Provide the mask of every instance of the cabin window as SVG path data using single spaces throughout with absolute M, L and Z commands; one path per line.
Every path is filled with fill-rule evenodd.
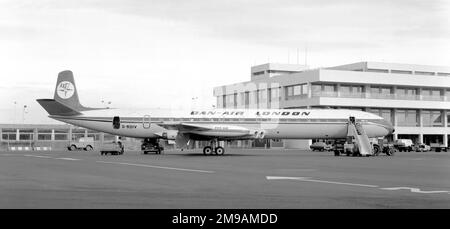
M 120 120 L 119 116 L 115 116 L 113 119 L 113 128 L 115 129 L 119 129 L 120 127 Z

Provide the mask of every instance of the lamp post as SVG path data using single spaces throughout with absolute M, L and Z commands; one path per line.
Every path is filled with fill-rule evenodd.
M 193 97 L 191 98 L 192 102 L 191 105 L 192 109 L 196 109 L 197 107 L 197 103 L 196 103 L 198 99 L 198 97 Z
M 102 106 L 105 107 L 105 103 L 106 105 L 107 103 L 106 108 L 109 109 L 109 105 L 111 105 L 111 101 L 106 102 L 105 100 L 100 101 L 102 102 Z
M 17 101 L 14 101 L 14 110 L 13 123 L 16 123 L 16 111 Z
M 23 118 L 22 116 L 23 119 L 22 122 L 23 120 L 22 124 L 24 124 L 25 120 L 25 115 L 27 112 L 26 111 L 27 105 L 24 105 L 23 108 L 23 115 L 22 113 Z

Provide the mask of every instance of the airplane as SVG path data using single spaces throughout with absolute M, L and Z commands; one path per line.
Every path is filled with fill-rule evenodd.
M 364 129 L 368 137 L 382 137 L 394 133 L 394 128 L 390 122 L 377 115 L 363 111 L 338 109 L 224 109 L 202 110 L 172 110 L 168 111 L 160 110 L 151 110 L 137 111 L 112 108 L 92 108 L 81 105 L 72 72 L 68 70 L 59 72 L 53 99 L 37 99 L 38 103 L 48 112 L 50 118 L 70 124 L 114 135 L 143 139 L 142 147 L 151 146 L 160 149 L 159 140 L 162 139 L 182 147 L 189 145 L 191 140 L 208 141 L 208 145 L 203 148 L 204 155 L 210 154 L 223 155 L 226 150 L 220 145 L 220 141 L 263 139 L 317 139 L 321 138 L 334 139 L 342 139 L 348 136 L 349 119 L 357 120 Z

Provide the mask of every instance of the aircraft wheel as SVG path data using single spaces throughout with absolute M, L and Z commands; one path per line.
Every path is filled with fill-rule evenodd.
M 395 152 L 395 150 L 393 149 L 389 149 L 386 151 L 386 155 L 389 156 L 393 156 Z
M 207 146 L 203 148 L 203 154 L 206 155 L 213 153 L 212 152 L 212 147 L 208 146 Z
M 218 155 L 223 155 L 225 151 L 224 148 L 219 146 L 219 148 L 218 146 L 215 150 L 215 153 Z
M 375 145 L 373 148 L 373 154 L 374 156 L 378 156 L 379 155 L 381 151 L 379 146 Z

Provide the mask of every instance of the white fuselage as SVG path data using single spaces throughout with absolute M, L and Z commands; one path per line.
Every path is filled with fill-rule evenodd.
M 392 133 L 393 129 L 391 124 L 379 116 L 366 112 L 351 110 L 339 110 L 329 109 L 325 110 L 303 109 L 265 110 L 242 110 L 176 111 L 153 110 L 137 112 L 115 109 L 84 111 L 81 115 L 71 116 L 49 116 L 57 120 L 90 129 L 121 136 L 140 138 L 154 138 L 161 137 L 161 134 L 175 126 L 182 126 L 186 130 L 181 130 L 198 136 L 213 137 L 220 139 L 247 139 L 256 138 L 279 139 L 301 139 L 324 138 L 346 138 L 349 117 L 353 116 L 357 121 L 362 123 L 368 137 L 381 137 Z M 112 127 L 114 116 L 120 120 L 116 128 Z

